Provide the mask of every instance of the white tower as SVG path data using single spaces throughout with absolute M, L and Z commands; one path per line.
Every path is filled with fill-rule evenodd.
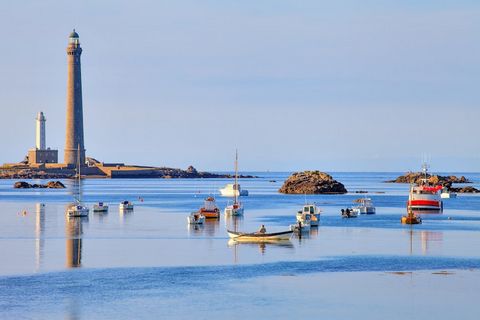
M 39 150 L 45 150 L 46 148 L 46 140 L 45 125 L 46 119 L 43 113 L 44 112 L 39 112 L 36 118 L 36 149 Z

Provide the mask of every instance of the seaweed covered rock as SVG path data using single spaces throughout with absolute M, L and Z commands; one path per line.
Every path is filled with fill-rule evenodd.
M 291 194 L 342 194 L 347 193 L 347 191 L 343 184 L 333 179 L 329 174 L 318 171 L 306 171 L 302 172 L 298 172 L 294 173 L 287 179 L 279 190 L 280 193 Z

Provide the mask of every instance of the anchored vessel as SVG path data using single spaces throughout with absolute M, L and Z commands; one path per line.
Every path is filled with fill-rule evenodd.
M 210 196 L 206 198 L 204 202 L 204 206 L 198 210 L 198 213 L 202 214 L 206 219 L 218 219 L 220 216 L 220 211 L 216 204 L 214 196 Z
M 418 210 L 428 210 L 441 211 L 443 208 L 443 204 L 438 191 L 442 190 L 442 185 L 433 185 L 429 183 L 428 178 L 428 166 L 425 162 L 422 167 L 422 170 L 424 174 L 424 177 L 419 184 L 410 186 L 409 198 L 407 204 L 407 209 Z
M 354 201 L 359 204 L 357 206 L 353 208 L 353 211 L 358 214 L 375 214 L 376 210 L 374 206 L 373 205 L 372 200 L 369 198 L 361 198 Z
M 77 172 L 76 177 L 78 188 L 77 193 L 75 197 L 75 203 L 69 205 L 66 210 L 66 216 L 69 217 L 84 217 L 88 216 L 89 212 L 89 211 L 88 207 L 84 206 L 81 201 L 81 194 L 80 190 L 81 186 L 81 178 L 80 153 L 78 150 L 77 154 L 77 166 L 76 170 Z M 80 150 L 80 146 L 77 149 Z
M 97 204 L 94 204 L 93 209 L 94 212 L 107 212 L 109 207 L 108 206 L 108 205 L 102 202 L 98 202 Z
M 224 213 L 227 215 L 237 216 L 239 215 L 243 215 L 244 211 L 243 205 L 238 201 L 238 198 L 240 194 L 240 192 L 233 192 L 234 199 L 233 204 L 229 205 L 224 209 Z M 236 150 L 235 165 L 235 178 L 233 186 L 237 186 L 239 189 L 240 187 L 238 183 L 238 153 Z M 237 191 L 236 189 L 233 191 Z
M 133 210 L 134 206 L 132 205 L 134 204 L 129 201 L 125 200 L 126 201 L 122 201 L 119 205 L 119 209 L 123 211 L 132 210 Z

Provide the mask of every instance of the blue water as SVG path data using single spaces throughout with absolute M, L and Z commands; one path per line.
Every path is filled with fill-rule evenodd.
M 401 173 L 332 173 L 334 178 L 345 184 L 350 193 L 343 195 L 283 195 L 276 192 L 290 173 L 264 172 L 247 172 L 261 178 L 240 180 L 243 189 L 249 189 L 250 195 L 241 199 L 245 206 L 245 217 L 236 219 L 221 219 L 196 228 L 186 226 L 186 215 L 201 206 L 204 197 L 211 194 L 217 195 L 217 203 L 222 209 L 229 200 L 218 196 L 218 189 L 231 182 L 226 179 L 161 180 L 155 179 L 92 179 L 82 181 L 82 199 L 88 204 L 101 201 L 111 204 L 108 214 L 90 214 L 90 218 L 69 221 L 64 218 L 64 206 L 73 199 L 74 182 L 66 180 L 68 188 L 61 190 L 19 190 L 11 188 L 15 180 L 0 180 L 0 319 L 65 319 L 118 319 L 163 317 L 181 319 L 239 319 L 260 315 L 267 319 L 289 319 L 289 304 L 293 308 L 304 300 L 309 302 L 328 301 L 321 309 L 332 319 L 415 318 L 428 317 L 431 306 L 435 306 L 434 293 L 439 290 L 451 299 L 461 299 L 458 303 L 465 311 L 456 314 L 466 319 L 480 310 L 470 300 L 470 290 L 480 284 L 480 195 L 463 195 L 445 201 L 443 214 L 422 214 L 423 224 L 414 227 L 401 225 L 399 221 L 404 212 L 409 185 L 384 183 Z M 270 230 L 283 230 L 295 221 L 294 213 L 304 202 L 316 202 L 322 209 L 321 226 L 302 237 L 294 237 L 288 244 L 230 244 L 226 232 L 229 227 L 252 232 L 262 223 Z M 377 214 L 350 219 L 340 219 L 340 209 L 352 205 L 354 199 L 364 197 L 356 190 L 365 190 L 377 207 Z M 413 295 L 420 289 L 427 298 L 414 307 L 415 313 L 406 315 L 395 311 L 395 297 L 400 294 Z M 384 310 L 377 314 L 357 303 L 370 303 L 368 286 L 382 294 Z M 353 284 L 361 297 L 350 302 L 352 310 L 346 313 L 340 301 L 353 290 Z M 119 213 L 117 204 L 127 198 L 135 203 L 134 213 L 126 214 Z M 407 279 L 384 277 L 381 272 L 412 271 L 416 276 Z M 447 173 L 467 176 L 477 188 L 480 183 L 480 173 Z M 307 308 L 298 313 L 306 317 L 316 316 L 315 308 Z M 287 295 L 289 285 L 295 286 L 297 280 L 299 294 Z M 433 270 L 449 270 L 453 275 L 438 277 Z M 447 308 L 436 319 L 448 319 L 452 317 Z M 313 286 L 318 282 L 331 289 L 325 291 Z

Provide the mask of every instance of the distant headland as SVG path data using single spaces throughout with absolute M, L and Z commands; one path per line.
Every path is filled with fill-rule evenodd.
M 81 174 L 83 178 L 161 178 L 165 179 L 182 178 L 233 178 L 233 174 L 220 174 L 198 171 L 191 165 L 186 170 L 174 168 L 145 166 L 126 165 L 122 163 L 103 163 L 91 158 L 87 158 L 87 165 L 81 168 Z M 18 164 L 7 164 L 0 167 L 0 179 L 61 179 L 74 178 L 76 174 L 76 169 L 62 164 L 47 164 L 35 166 L 20 163 Z M 256 178 L 256 176 L 248 175 L 239 175 L 239 178 Z

